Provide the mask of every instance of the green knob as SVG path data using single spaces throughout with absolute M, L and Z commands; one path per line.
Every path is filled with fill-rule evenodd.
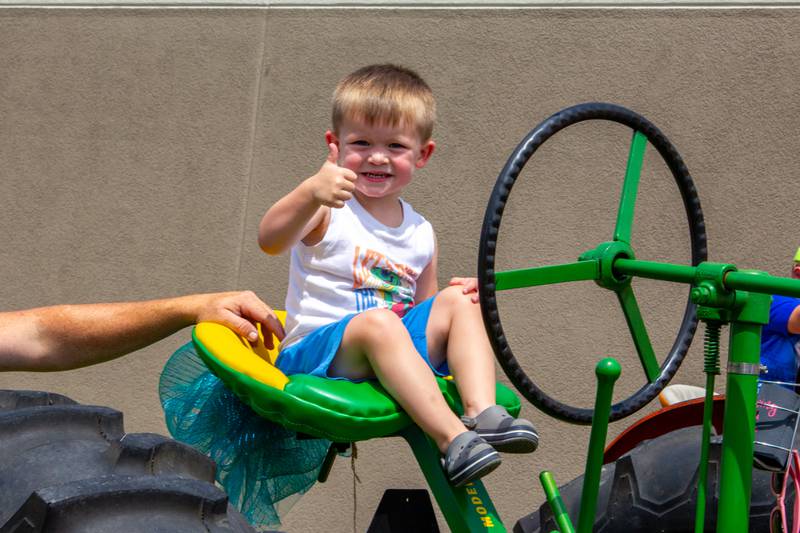
M 709 287 L 705 286 L 698 286 L 691 289 L 690 294 L 691 301 L 697 304 L 704 304 L 708 303 L 712 295 Z
M 614 382 L 618 379 L 621 373 L 621 366 L 615 358 L 605 358 L 598 362 L 595 370 L 598 380 Z

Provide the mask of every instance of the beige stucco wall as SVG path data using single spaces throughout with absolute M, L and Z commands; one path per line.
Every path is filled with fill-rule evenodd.
M 280 308 L 286 285 L 288 259 L 264 256 L 256 245 L 256 226 L 264 210 L 323 162 L 331 87 L 342 75 L 366 63 L 393 61 L 415 68 L 429 81 L 438 97 L 437 153 L 405 195 L 438 228 L 441 285 L 454 275 L 474 274 L 480 225 L 490 189 L 509 152 L 529 129 L 560 108 L 587 100 L 613 101 L 636 110 L 654 121 L 677 145 L 696 181 L 708 226 L 710 258 L 783 274 L 800 240 L 792 222 L 796 220 L 800 50 L 800 11 L 793 9 L 590 9 L 560 10 L 218 9 L 0 9 L 0 306 L 11 310 L 58 303 L 137 299 L 248 287 Z M 574 260 L 583 250 L 611 237 L 629 135 L 624 128 L 601 124 L 577 127 L 547 144 L 515 187 L 501 234 L 498 266 L 528 266 Z M 608 354 L 621 359 L 624 370 L 617 397 L 639 388 L 643 378 L 614 297 L 589 283 L 522 291 L 503 297 L 501 312 L 515 351 L 534 380 L 565 401 L 591 405 L 594 361 Z M 127 431 L 165 431 L 157 395 L 158 374 L 168 355 L 189 338 L 188 329 L 125 358 L 92 368 L 55 374 L 10 373 L 0 376 L 0 388 L 32 388 L 62 392 L 82 402 L 109 405 L 125 411 Z M 508 526 L 543 501 L 535 476 L 546 466 L 562 484 L 581 473 L 589 429 L 555 422 L 527 406 L 523 410 L 543 432 L 542 448 L 533 456 L 511 457 L 486 482 Z M 639 258 L 687 261 L 686 221 L 673 183 L 653 153 L 647 155 L 633 238 Z M 394 439 L 359 444 L 356 530 L 365 530 L 384 489 L 424 486 L 411 455 L 400 440 Z M 287 531 L 349 531 L 353 529 L 353 479 L 348 460 L 338 461 L 327 484 L 313 488 L 287 517 Z M 657 349 L 662 355 L 672 343 L 687 290 L 674 285 L 637 282 L 636 290 Z M 701 384 L 699 338 L 676 381 Z M 626 427 L 629 420 L 612 425 L 612 434 Z

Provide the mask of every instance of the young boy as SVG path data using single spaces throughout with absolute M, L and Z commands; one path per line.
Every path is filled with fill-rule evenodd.
M 291 249 L 290 278 L 286 301 L 288 331 L 276 364 L 285 374 L 302 373 L 358 381 L 375 377 L 435 442 L 444 456 L 442 465 L 451 483 L 458 486 L 491 472 L 502 461 L 496 450 L 521 453 L 535 451 L 539 437 L 530 421 L 513 418 L 495 402 L 495 376 L 493 354 L 482 324 L 475 278 L 452 278 L 449 287 L 437 293 L 437 250 L 432 226 L 399 197 L 416 170 L 424 167 L 435 150 L 431 138 L 436 108 L 430 88 L 414 71 L 392 65 L 373 65 L 357 70 L 338 83 L 333 98 L 333 128 L 324 135 L 330 153 L 319 171 L 273 205 L 260 221 L 259 244 L 267 254 L 279 254 Z M 453 374 L 466 412 L 461 420 L 449 409 L 436 384 L 434 376 Z
M 760 363 L 767 367 L 767 373 L 762 375 L 763 379 L 791 384 L 796 383 L 798 375 L 798 360 L 800 356 L 798 351 L 800 340 L 800 299 L 773 294 L 770 309 L 769 323 L 762 328 Z M 796 252 L 790 276 L 794 279 L 800 279 L 800 248 Z M 788 384 L 787 388 L 795 388 Z

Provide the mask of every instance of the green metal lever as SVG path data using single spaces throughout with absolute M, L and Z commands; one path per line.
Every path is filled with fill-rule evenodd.
M 587 458 L 578 524 L 578 533 L 591 533 L 594 525 L 604 449 L 606 439 L 614 385 L 621 373 L 621 366 L 614 358 L 605 358 L 596 365 L 597 388 L 595 404 Z
M 559 529 L 560 533 L 574 533 L 575 531 L 558 490 L 556 483 L 552 475 L 549 471 L 542 471 L 539 476 L 548 502 L 553 512 L 555 521 Z
M 605 358 L 596 364 L 597 388 L 595 406 L 582 491 L 577 533 L 591 533 L 594 525 L 602 466 L 604 449 L 612 400 L 614 384 L 621 374 L 621 367 L 614 358 Z M 542 471 L 540 475 L 540 480 L 557 525 L 561 533 L 574 533 L 573 527 L 552 475 L 549 471 Z

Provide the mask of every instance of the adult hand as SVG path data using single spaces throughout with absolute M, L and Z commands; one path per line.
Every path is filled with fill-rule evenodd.
M 460 285 L 463 286 L 462 294 L 467 294 L 474 293 L 470 300 L 474 303 L 479 303 L 478 286 L 478 280 L 474 277 L 455 277 L 450 280 L 449 285 L 452 286 L 456 286 Z
M 317 174 L 308 179 L 312 185 L 312 193 L 314 198 L 320 205 L 335 208 L 342 208 L 347 200 L 352 198 L 357 176 L 353 171 L 338 165 L 339 150 L 337 145 L 329 142 L 329 155 Z
M 278 318 L 272 309 L 251 291 L 222 293 L 203 295 L 208 299 L 199 305 L 197 314 L 196 321 L 207 321 L 219 323 L 230 328 L 240 335 L 253 342 L 258 340 L 256 324 L 261 324 L 265 345 L 269 349 L 274 349 L 272 333 L 281 341 L 285 336 L 285 332 Z

